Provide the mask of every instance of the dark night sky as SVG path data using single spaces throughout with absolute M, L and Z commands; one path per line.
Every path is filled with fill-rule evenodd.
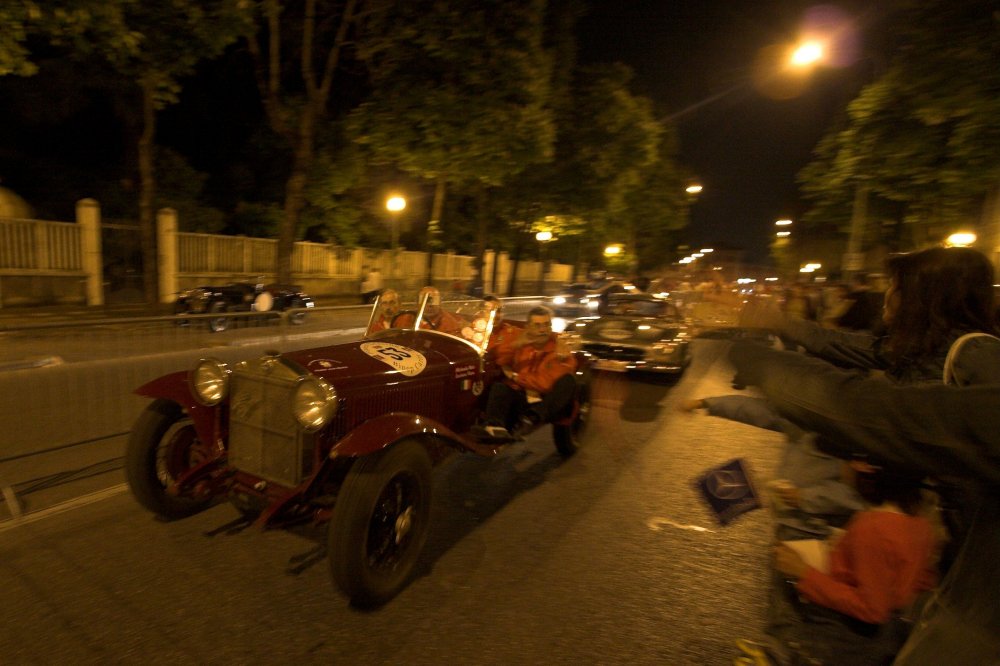
M 580 63 L 620 61 L 628 65 L 637 73 L 633 92 L 651 97 L 661 118 L 674 116 L 681 140 L 681 160 L 697 175 L 705 190 L 691 210 L 690 244 L 745 248 L 750 262 L 765 262 L 776 219 L 802 214 L 794 176 L 808 163 L 813 147 L 855 94 L 864 75 L 863 64 L 817 72 L 799 97 L 780 101 L 767 98 L 751 85 L 752 64 L 760 51 L 769 45 L 796 41 L 810 5 L 792 0 L 619 0 L 615 2 L 591 0 L 592 11 L 578 24 Z M 872 28 L 871 16 L 858 18 Z

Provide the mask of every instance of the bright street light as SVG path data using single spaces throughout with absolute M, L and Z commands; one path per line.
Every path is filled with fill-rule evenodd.
M 699 250 L 701 251 L 700 252 L 705 254 L 714 252 L 714 248 L 703 248 Z
M 793 66 L 800 67 L 806 67 L 822 60 L 824 56 L 824 47 L 822 43 L 815 41 L 809 41 L 798 46 L 791 55 L 790 61 Z
M 957 232 L 952 234 L 947 238 L 945 243 L 947 247 L 967 247 L 975 244 L 977 237 L 976 233 L 968 232 Z
M 786 237 L 790 236 L 791 232 L 789 231 L 780 231 L 776 232 L 776 237 Z
M 552 240 L 553 236 L 552 232 L 548 231 L 538 231 L 535 236 L 536 240 L 540 242 L 546 242 Z
M 623 249 L 621 245 L 608 245 L 604 250 L 604 254 L 607 256 L 613 256 L 617 255 L 621 253 Z
M 397 195 L 390 195 L 386 201 L 386 208 L 391 214 L 391 236 L 392 268 L 391 273 L 392 277 L 396 277 L 397 270 L 396 261 L 397 263 L 399 228 L 399 213 L 406 208 L 406 201 L 404 197 Z
M 693 184 L 686 187 L 685 191 L 690 194 L 697 194 L 702 192 L 703 186 L 699 184 Z
M 791 225 L 793 224 L 792 220 L 788 219 L 780 219 L 775 222 L 776 227 L 777 226 L 786 226 Z

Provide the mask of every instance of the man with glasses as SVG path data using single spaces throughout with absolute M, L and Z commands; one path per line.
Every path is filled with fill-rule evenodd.
M 552 312 L 543 305 L 530 310 L 524 330 L 514 340 L 496 347 L 496 361 L 503 371 L 506 379 L 494 383 L 491 387 L 487 403 L 485 424 L 474 428 L 474 432 L 479 438 L 497 440 L 512 440 L 525 435 L 539 425 L 563 417 L 569 413 L 576 390 L 574 375 L 577 365 L 566 342 L 552 331 Z

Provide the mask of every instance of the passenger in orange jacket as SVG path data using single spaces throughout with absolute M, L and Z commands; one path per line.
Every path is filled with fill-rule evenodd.
M 568 415 L 576 392 L 575 372 L 576 362 L 564 340 L 552 331 L 552 313 L 547 307 L 539 306 L 530 311 L 525 329 L 514 339 L 497 345 L 495 358 L 505 375 L 505 380 L 494 383 L 491 387 L 487 403 L 485 425 L 473 429 L 478 436 L 491 439 L 507 440 L 522 436 L 539 425 Z

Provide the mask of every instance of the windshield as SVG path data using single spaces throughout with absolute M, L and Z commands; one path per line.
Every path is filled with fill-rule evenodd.
M 643 299 L 627 298 L 615 299 L 613 296 L 609 302 L 608 310 L 609 314 L 621 316 L 658 317 L 676 318 L 680 316 L 676 306 L 669 302 L 657 299 Z
M 382 337 L 391 331 L 414 330 L 434 331 L 462 340 L 476 348 L 477 352 L 482 353 L 487 349 L 495 318 L 495 312 L 486 308 L 480 302 L 478 309 L 474 310 L 467 303 L 462 307 L 455 309 L 443 306 L 440 302 L 440 297 L 433 294 L 425 294 L 422 299 L 411 307 L 394 300 L 391 293 L 386 300 L 381 293 L 373 304 L 364 337 Z

